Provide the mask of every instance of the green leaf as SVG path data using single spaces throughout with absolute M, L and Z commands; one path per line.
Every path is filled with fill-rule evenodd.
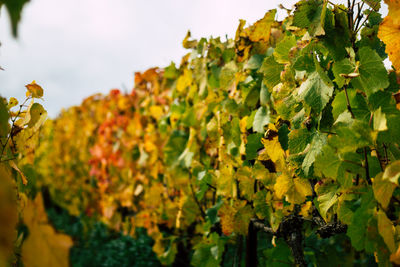
M 286 63 L 290 63 L 289 52 L 296 44 L 296 39 L 294 35 L 289 35 L 291 36 L 285 36 L 277 45 L 273 53 L 273 55 L 275 58 L 276 62 L 284 64 Z
M 245 69 L 259 69 L 261 66 L 265 57 L 264 55 L 254 54 L 256 55 L 252 55 L 245 65 L 244 68 Z
M 207 239 L 202 241 L 203 242 L 198 243 L 193 247 L 194 251 L 191 261 L 191 266 L 199 266 L 210 267 L 219 266 L 222 259 L 226 241 L 222 238 L 216 233 L 212 233 Z
M 214 224 L 218 222 L 219 221 L 218 212 L 218 211 L 223 204 L 223 202 L 220 198 L 217 203 L 215 205 L 210 208 L 208 208 L 206 212 L 207 218 L 211 223 L 212 224 Z
M 393 143 L 400 144 L 400 124 L 398 123 L 400 120 L 400 114 L 394 115 L 387 115 L 386 113 L 387 126 L 388 130 L 383 132 L 379 132 L 377 141 L 378 140 L 380 142 L 389 143 L 389 142 Z M 396 159 L 400 157 L 395 157 Z
M 284 69 L 284 65 L 279 63 L 275 60 L 273 55 L 270 56 L 265 58 L 262 65 L 259 70 L 259 72 L 263 73 L 264 77 L 263 81 L 268 88 L 271 89 L 279 83 L 280 83 L 280 75 L 281 73 Z
M 236 117 L 231 120 L 231 121 L 226 123 L 222 126 L 224 138 L 227 143 L 232 142 L 238 147 L 240 146 L 241 142 L 240 123 L 238 118 Z
M 303 169 L 306 176 L 310 175 L 309 174 L 310 169 L 314 162 L 316 158 L 321 152 L 323 147 L 326 143 L 327 138 L 325 134 L 321 134 L 318 133 L 314 134 L 314 135 L 308 151 L 304 160 L 302 164 L 302 169 Z
M 368 101 L 371 106 L 371 110 L 376 110 L 380 108 L 382 112 L 386 114 L 387 115 L 395 115 L 399 114 L 399 110 L 396 107 L 396 103 L 394 97 L 393 98 L 392 93 L 389 92 L 385 91 L 379 91 L 375 93 L 368 98 Z
M 179 163 L 178 160 L 180 156 L 183 152 L 185 150 L 189 135 L 186 132 L 182 131 L 178 131 L 176 130 L 172 132 L 172 133 L 168 140 L 168 141 L 164 149 L 164 155 L 165 163 L 170 166 L 171 166 L 175 165 Z
M 379 234 L 381 235 L 385 243 L 389 249 L 391 253 L 394 253 L 396 249 L 394 237 L 395 235 L 395 229 L 392 222 L 386 215 L 384 211 L 380 210 L 379 210 L 377 215 L 378 227 Z
M 340 61 L 334 62 L 332 69 L 333 72 L 335 77 L 335 80 L 334 80 L 337 84 L 339 88 L 341 88 L 351 80 L 351 78 L 345 78 L 344 76 L 349 74 L 353 72 L 355 69 L 355 65 L 347 58 L 345 58 Z
M 214 246 L 212 245 L 200 243 L 194 247 L 194 252 L 192 257 L 191 264 L 193 266 L 201 266 L 210 267 L 219 266 L 219 261 L 216 260 L 213 256 L 211 250 Z
M 176 241 L 175 242 L 176 237 L 173 237 L 170 241 L 168 249 L 160 256 L 159 257 L 160 260 L 162 264 L 167 265 L 171 265 L 174 261 L 176 255 L 178 251 Z
M 199 187 L 199 189 L 196 193 L 196 196 L 198 200 L 202 200 L 204 196 L 204 195 L 209 188 L 209 184 L 210 186 L 212 182 L 212 178 L 210 174 L 205 170 L 200 172 L 197 175 L 197 179 Z
M 310 35 L 313 36 L 325 35 L 324 26 L 325 15 L 326 9 L 327 1 L 317 0 L 304 0 L 297 3 L 295 13 L 294 11 L 293 25 L 299 27 L 303 28 L 307 28 Z
M 352 219 L 354 214 L 352 210 L 351 209 L 351 202 L 347 201 L 339 201 L 338 206 L 337 212 L 338 218 L 340 221 L 346 224 L 351 224 Z
M 383 63 L 382 59 L 375 51 L 368 47 L 362 47 L 357 54 L 358 55 L 360 64 L 358 69 L 360 76 L 351 80 L 354 88 L 362 90 L 369 96 L 378 91 L 384 89 L 389 86 L 388 73 Z
M 253 133 L 255 134 L 251 134 L 247 137 L 246 152 L 246 160 L 251 160 L 257 158 L 258 154 L 258 150 L 263 147 L 263 144 L 261 143 L 261 139 L 263 136 L 263 134 L 259 133 Z
M 252 176 L 251 170 L 248 166 L 241 168 L 236 171 L 236 177 L 239 182 L 239 184 L 240 196 L 244 197 L 247 201 L 252 201 L 254 193 L 254 186 L 255 180 Z
M 381 7 L 381 0 L 361 0 L 364 2 L 368 4 L 374 11 L 378 11 Z
M 234 216 L 234 232 L 239 234 L 246 235 L 247 235 L 248 231 L 248 227 L 251 219 L 254 216 L 252 208 L 248 205 L 245 206 L 240 208 Z
M 320 46 L 321 52 L 328 55 L 336 61 L 338 61 L 344 58 L 348 55 L 348 51 L 346 51 L 346 48 L 352 47 L 351 38 L 353 31 L 349 29 L 348 22 L 348 15 L 345 6 L 336 5 L 333 9 L 327 8 L 325 16 L 324 25 L 325 35 L 318 37 L 322 40 L 318 42 L 324 46 Z M 323 1 L 326 3 L 329 1 Z
M 272 100 L 270 98 L 271 96 L 270 92 L 269 92 L 267 87 L 264 82 L 262 82 L 260 90 L 260 104 L 265 106 L 266 105 Z
M 375 131 L 384 131 L 388 129 L 387 124 L 386 116 L 385 114 L 381 112 L 381 108 L 379 107 L 373 114 L 373 127 Z
M 183 114 L 182 113 L 182 118 L 181 120 L 182 124 L 188 127 L 190 127 L 196 125 L 197 123 L 195 112 L 195 111 L 193 107 L 186 107 L 186 108 Z
M 297 58 L 293 66 L 294 68 L 295 69 L 301 71 L 305 71 L 309 73 L 311 73 L 315 71 L 315 63 L 313 58 L 311 54 L 307 50 L 306 52 L 298 57 Z
M 364 47 L 368 47 L 376 51 L 379 56 L 383 59 L 387 58 L 387 53 L 386 55 L 385 48 L 386 46 L 384 42 L 383 42 L 378 38 L 379 26 L 383 19 L 382 14 L 375 12 L 369 12 L 370 15 L 368 21 L 368 26 L 362 28 L 361 31 L 361 35 L 360 33 L 361 38 L 356 44 L 358 48 Z
M 287 244 L 283 239 L 284 238 L 280 238 L 276 240 L 276 246 L 274 246 L 264 251 L 264 253 L 266 257 L 266 265 L 264 266 L 275 267 L 289 267 L 294 266 L 292 255 L 291 251 Z
M 387 208 L 389 204 L 392 197 L 392 195 L 396 187 L 396 185 L 389 180 L 386 180 L 382 179 L 382 173 L 376 176 L 375 176 L 372 187 L 373 189 L 374 195 L 376 199 L 382 206 L 385 210 Z
M 299 89 L 298 94 L 300 100 L 302 100 L 309 106 L 317 113 L 320 113 L 329 101 L 334 89 L 333 85 L 329 79 L 326 74 L 320 71 L 315 71 L 310 75 L 306 81 L 302 83 Z
M 284 124 L 279 128 L 278 133 L 278 138 L 280 143 L 283 150 L 287 150 L 288 148 L 288 139 L 289 141 L 288 135 L 290 132 L 290 131 L 287 124 Z
M 232 83 L 234 81 L 235 75 L 237 71 L 237 67 L 234 61 L 230 61 L 232 62 L 227 63 L 222 69 L 219 76 L 219 83 L 222 88 L 227 89 Z
M 263 219 L 267 217 L 269 213 L 269 207 L 266 200 L 267 192 L 264 190 L 257 192 L 254 197 L 254 211 L 258 218 Z
M 359 93 L 358 93 L 353 89 L 347 89 L 348 96 L 353 113 L 355 117 L 361 120 L 369 120 L 370 116 L 370 111 L 368 107 L 364 97 Z M 346 95 L 344 90 L 340 91 L 342 92 L 337 93 L 332 103 L 332 107 L 333 107 L 332 111 L 333 117 L 335 121 L 338 119 L 339 115 L 347 110 L 347 104 Z
M 271 122 L 270 121 L 269 111 L 263 106 L 261 106 L 257 111 L 254 118 L 253 125 L 253 130 L 256 132 L 260 133 L 264 133 L 265 132 L 264 127 L 266 125 Z
M 172 63 L 167 67 L 164 70 L 164 77 L 168 79 L 177 79 L 179 72 L 177 68 L 176 67 L 174 62 L 170 62 Z
M 340 165 L 341 165 L 341 161 L 335 151 L 331 146 L 327 145 L 326 144 L 323 148 L 321 153 L 316 157 L 314 165 L 314 170 L 316 174 L 321 173 L 326 177 L 330 177 L 331 178 L 336 179 Z
M 12 31 L 14 37 L 17 37 L 18 33 L 18 23 L 20 22 L 22 10 L 25 4 L 29 2 L 29 0 L 0 0 L 0 7 L 4 4 L 9 14 L 11 23 Z
M 400 176 L 400 160 L 398 160 L 391 163 L 391 164 L 387 166 L 383 174 L 383 180 L 388 180 L 398 185 L 398 180 Z
M 330 145 L 337 148 L 340 153 L 356 151 L 358 149 L 373 144 L 373 141 L 371 132 L 372 132 L 367 122 L 362 121 L 358 120 L 352 120 L 350 117 L 351 121 L 350 123 L 338 123 L 337 127 L 335 127 L 336 131 L 336 135 L 332 136 L 329 141 Z
M 259 100 L 260 96 L 260 84 L 258 79 L 254 79 L 252 78 L 254 77 L 250 76 L 244 81 L 245 83 L 240 83 L 240 89 L 244 103 L 248 106 L 252 108 L 255 108 Z
M 369 221 L 373 216 L 374 208 L 376 204 L 374 200 L 374 196 L 370 190 L 362 194 L 361 201 L 361 206 L 355 212 L 353 216 L 352 221 L 348 226 L 347 234 L 350 238 L 353 246 L 357 251 L 362 251 L 365 247 L 367 231 L 367 228 Z
M 316 192 L 318 196 L 316 203 L 320 213 L 326 222 L 327 220 L 327 216 L 326 216 L 329 209 L 338 201 L 338 197 L 337 194 L 338 188 L 337 184 L 331 183 L 326 183 L 316 189 Z
M 311 132 L 306 129 L 295 129 L 297 130 L 292 130 L 288 136 L 289 136 L 288 146 L 290 154 L 295 154 L 303 152 L 308 144 L 311 142 L 313 136 Z

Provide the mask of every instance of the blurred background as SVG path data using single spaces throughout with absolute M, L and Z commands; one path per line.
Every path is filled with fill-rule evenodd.
M 35 80 L 45 89 L 44 104 L 51 117 L 55 117 L 63 108 L 79 104 L 86 97 L 98 92 L 107 92 L 113 88 L 130 91 L 133 85 L 133 72 L 156 66 L 167 66 L 172 61 L 179 63 L 181 58 L 186 52 L 182 47 L 181 42 L 190 29 L 194 38 L 217 36 L 233 38 L 240 19 L 244 19 L 250 24 L 262 18 L 267 10 L 277 8 L 279 3 L 284 2 L 285 7 L 290 8 L 297 1 L 265 0 L 253 0 L 249 1 L 237 0 L 197 0 L 193 1 L 179 0 L 151 0 L 147 1 L 131 0 L 32 0 L 24 8 L 20 25 L 18 39 L 12 38 L 7 11 L 3 8 L 0 15 L 0 66 L 5 70 L 0 72 L 1 96 L 23 98 L 25 91 L 25 85 Z M 279 18 L 283 18 L 287 11 L 279 9 L 278 14 Z

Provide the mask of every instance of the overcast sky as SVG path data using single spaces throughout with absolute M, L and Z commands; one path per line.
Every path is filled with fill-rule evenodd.
M 193 38 L 223 36 L 234 37 L 239 19 L 244 19 L 250 24 L 263 17 L 266 12 L 281 3 L 290 8 L 297 0 L 177 0 L 33 0 L 25 7 L 19 29 L 19 38 L 15 41 L 11 36 L 7 13 L 2 8 L 0 18 L 0 66 L 6 70 L 0 72 L 0 95 L 7 97 L 14 96 L 23 99 L 26 85 L 34 80 L 45 89 L 44 106 L 54 118 L 63 108 L 80 104 L 84 98 L 98 92 L 107 93 L 112 87 L 130 91 L 133 85 L 133 72 L 156 66 L 168 66 L 172 60 L 179 63 L 182 56 L 186 53 L 181 44 L 187 30 L 191 30 Z M 285 17 L 285 11 L 279 10 L 279 19 Z

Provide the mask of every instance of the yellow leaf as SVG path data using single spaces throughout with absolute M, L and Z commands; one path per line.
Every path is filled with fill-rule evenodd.
M 308 180 L 306 179 L 295 178 L 294 180 L 293 178 L 294 186 L 289 191 L 287 195 L 287 200 L 290 202 L 294 204 L 299 204 L 305 201 L 306 200 L 306 196 L 311 196 L 312 194 L 312 189 L 310 184 Z
M 163 110 L 161 106 L 151 106 L 150 109 L 150 116 L 154 117 L 157 121 L 158 120 L 163 116 Z
M 377 215 L 378 225 L 378 229 L 379 233 L 382 237 L 385 243 L 389 249 L 392 254 L 395 250 L 395 242 L 394 238 L 395 230 L 393 224 L 387 217 L 384 211 L 380 210 L 379 210 Z
M 251 218 L 255 216 L 254 215 L 252 208 L 248 205 L 247 206 L 245 201 L 241 201 L 236 203 L 243 207 L 238 208 L 238 209 L 234 217 L 234 232 L 246 236 L 248 233 L 248 228 Z
M 306 200 L 306 196 L 312 195 L 312 189 L 310 183 L 305 179 L 296 178 L 292 179 L 287 174 L 283 174 L 277 178 L 277 182 L 274 186 L 276 196 L 280 199 L 286 196 L 286 200 L 291 203 L 296 204 L 301 204 Z
M 176 87 L 177 91 L 182 93 L 186 91 L 187 87 L 188 87 L 191 85 L 192 81 L 192 74 L 190 70 L 186 69 L 184 69 L 184 73 L 178 78 Z
M 390 16 L 396 24 L 400 24 L 400 1 L 396 0 L 385 0 L 385 2 L 388 6 L 389 11 L 388 16 Z
M 218 216 L 220 217 L 221 221 L 222 232 L 228 236 L 234 232 L 242 234 L 247 234 L 247 228 L 250 221 L 250 217 L 253 215 L 250 206 L 246 206 L 246 201 L 236 200 L 232 206 L 226 203 L 222 205 L 218 212 Z
M 271 32 L 271 27 L 274 22 L 275 17 L 276 13 L 276 10 L 272 10 L 267 12 L 263 18 L 255 23 L 252 27 L 251 32 L 249 35 L 249 39 L 253 42 L 257 42 L 261 41 L 268 42 Z
M 396 252 L 392 254 L 391 253 L 390 260 L 390 261 L 396 264 L 396 265 L 400 265 L 400 246 L 399 246 Z
M 29 112 L 30 114 L 30 121 L 29 119 L 28 127 L 36 129 L 35 130 L 35 131 L 39 129 L 39 127 L 43 124 L 47 117 L 47 112 L 43 107 L 43 106 L 37 103 L 34 103 L 30 108 Z
M 9 99 L 8 106 L 7 104 L 8 109 L 12 109 L 10 108 L 14 107 L 18 105 L 18 100 L 16 98 L 12 97 Z
M 144 138 L 144 148 L 146 151 L 147 152 L 151 152 L 157 149 L 156 145 L 153 142 L 153 140 L 150 140 L 155 136 L 153 136 L 146 134 Z
M 312 203 L 311 201 L 307 201 L 306 203 L 301 206 L 301 210 L 299 214 L 300 215 L 304 217 L 305 218 L 309 217 L 311 215 L 312 209 Z
M 388 4 L 389 10 L 389 14 L 384 19 L 379 28 L 378 37 L 385 43 L 386 47 L 386 52 L 389 56 L 389 58 L 393 65 L 398 72 L 400 69 L 400 1 L 396 0 L 384 0 Z
M 0 266 L 10 266 L 6 263 L 10 256 L 14 251 L 14 242 L 17 236 L 16 227 L 18 220 L 18 210 L 15 193 L 16 193 L 15 188 L 9 167 L 2 163 L 0 163 L 0 241 Z
M 220 217 L 221 222 L 222 232 L 227 236 L 231 235 L 234 229 L 234 220 L 233 220 L 235 213 L 236 215 L 236 210 L 228 204 L 224 203 L 223 207 L 222 205 L 218 212 L 218 216 Z
M 242 196 L 246 199 L 250 201 L 252 200 L 254 193 L 254 185 L 255 179 L 252 175 L 252 171 L 250 167 L 246 166 L 239 169 L 238 168 L 237 174 L 237 178 L 239 181 L 239 187 L 241 195 Z
M 34 267 L 49 266 L 56 267 L 69 266 L 69 250 L 73 244 L 72 240 L 68 235 L 57 233 L 48 222 L 47 215 L 44 209 L 42 195 L 38 194 L 34 201 L 30 200 L 24 211 L 24 215 L 23 219 L 29 230 L 29 234 L 26 240 L 24 241 L 22 249 L 22 256 L 24 260 L 24 265 L 27 267 Z
M 264 138 L 263 137 L 261 141 L 265 148 L 270 158 L 274 163 L 278 161 L 279 160 L 284 160 L 284 152 L 278 139 L 278 137 L 276 137 L 271 140 Z
M 22 181 L 23 184 L 26 185 L 27 185 L 28 181 L 25 175 L 24 174 L 18 167 L 15 163 L 14 161 L 10 161 L 10 166 L 14 169 L 20 174 Z
M 41 86 L 37 84 L 36 83 L 35 81 L 31 81 L 33 82 L 25 86 L 27 88 L 28 92 L 27 91 L 27 96 L 32 95 L 33 98 L 41 98 L 43 95 L 43 90 Z
M 241 133 L 245 133 L 247 130 L 247 124 L 248 116 L 244 116 L 241 120 L 240 118 L 239 127 L 240 127 L 240 131 Z
M 187 34 L 182 42 L 183 47 L 187 49 L 193 48 L 197 46 L 197 40 L 189 40 L 189 39 L 191 36 L 191 32 L 189 31 L 188 30 Z
M 276 167 L 279 172 L 280 167 L 283 167 L 285 160 L 285 153 L 280 144 L 277 133 L 278 131 L 275 125 L 270 123 L 268 126 L 268 129 L 266 133 L 266 138 L 262 138 L 262 140 L 261 141 L 265 148 L 264 154 L 267 153 L 267 154 L 274 163 L 279 163 L 280 164 L 276 164 Z
M 220 166 L 220 170 L 217 174 L 217 195 L 221 195 L 227 198 L 234 196 L 236 191 L 234 173 L 233 166 L 230 164 L 225 163 Z
M 117 104 L 118 108 L 121 110 L 125 111 L 129 108 L 131 104 L 129 100 L 129 98 L 123 97 L 119 97 Z
M 382 179 L 382 173 L 380 173 L 374 178 L 372 187 L 373 189 L 374 195 L 376 199 L 382 206 L 385 210 L 387 208 L 389 204 L 392 197 L 392 195 L 396 187 L 396 184 L 395 184 L 390 181 L 386 179 Z

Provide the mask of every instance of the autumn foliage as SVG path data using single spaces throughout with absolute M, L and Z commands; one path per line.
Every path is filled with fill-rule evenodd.
M 241 20 L 234 39 L 215 38 L 192 40 L 189 32 L 182 45 L 190 50 L 177 67 L 174 63 L 165 68 L 153 68 L 135 75 L 135 85 L 130 93 L 114 89 L 107 95 L 95 95 L 85 99 L 81 105 L 64 110 L 55 120 L 47 120 L 41 132 L 40 143 L 34 150 L 34 167 L 37 173 L 36 187 L 48 189 L 52 200 L 73 215 L 84 214 L 102 221 L 113 229 L 134 236 L 136 229 L 144 227 L 155 242 L 153 249 L 163 265 L 218 266 L 232 260 L 236 264 L 277 266 L 292 265 L 305 266 L 309 263 L 324 266 L 366 264 L 375 262 L 382 266 L 400 263 L 400 230 L 399 226 L 400 194 L 398 179 L 400 175 L 400 119 L 398 74 L 399 62 L 398 1 L 388 0 L 389 14 L 384 20 L 379 12 L 380 1 L 365 1 L 347 6 L 331 4 L 328 0 L 299 1 L 284 21 L 275 21 L 276 10 L 268 11 L 262 19 L 247 27 Z M 41 109 L 31 105 L 31 119 L 24 128 L 34 128 L 42 122 Z M 395 69 L 387 70 L 383 62 L 388 55 Z M 38 93 L 31 84 L 32 97 Z M 326 262 L 327 255 L 334 260 Z

